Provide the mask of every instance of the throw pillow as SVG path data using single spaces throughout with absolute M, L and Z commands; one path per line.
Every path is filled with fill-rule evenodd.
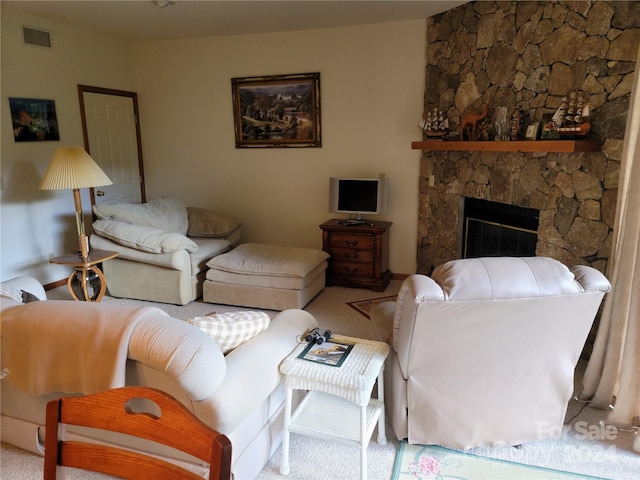
M 208 315 L 203 317 L 196 317 L 188 320 L 188 323 L 194 325 L 212 337 L 220 347 L 223 353 L 225 354 L 245 342 L 267 329 L 270 322 L 270 318 L 265 312 L 257 311 L 241 311 Z
M 168 232 L 186 235 L 188 227 L 188 221 L 187 208 L 181 200 L 175 197 L 168 196 L 159 198 L 144 204 L 115 204 L 95 205 L 93 208 L 94 212 L 99 219 L 109 219 L 141 226 L 152 227 Z
M 27 291 L 23 290 L 21 290 L 21 294 L 22 302 L 24 303 L 28 303 L 36 301 L 40 301 L 40 299 L 35 295 Z
M 6 284 L 0 283 L 0 296 L 6 298 L 13 300 L 17 302 L 22 303 L 23 300 L 21 291 L 18 290 Z
M 187 207 L 188 213 L 188 230 L 187 235 L 193 237 L 208 237 L 223 238 L 228 236 L 239 228 L 241 224 L 236 218 L 228 215 L 224 215 L 207 209 L 194 207 Z
M 128 223 L 110 220 L 96 220 L 93 224 L 94 233 L 120 244 L 134 249 L 151 253 L 168 253 L 184 249 L 191 253 L 196 252 L 199 248 L 197 244 L 185 236 L 177 233 L 169 233 L 155 228 L 129 224 Z

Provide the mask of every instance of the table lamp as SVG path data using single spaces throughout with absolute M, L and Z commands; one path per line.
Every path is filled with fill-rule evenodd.
M 80 253 L 83 258 L 87 258 L 89 253 L 88 239 L 85 233 L 83 213 L 79 189 L 109 185 L 113 183 L 91 157 L 82 147 L 60 147 L 56 151 L 52 160 L 39 186 L 39 190 L 57 190 L 72 189 L 75 203 L 76 224 L 80 249 Z

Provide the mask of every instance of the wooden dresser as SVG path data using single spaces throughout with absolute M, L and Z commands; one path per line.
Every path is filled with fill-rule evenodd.
M 336 285 L 351 287 L 362 287 L 377 291 L 383 291 L 389 283 L 391 273 L 388 268 L 389 260 L 389 232 L 392 222 L 372 221 L 366 224 L 352 225 L 343 225 L 344 219 L 331 219 L 319 226 L 323 232 L 323 249 L 331 256 L 327 272 L 327 286 Z

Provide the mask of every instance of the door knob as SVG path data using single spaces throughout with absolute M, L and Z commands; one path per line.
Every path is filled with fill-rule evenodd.
M 101 190 L 98 190 L 96 193 L 96 195 L 100 197 L 105 195 L 105 192 Z

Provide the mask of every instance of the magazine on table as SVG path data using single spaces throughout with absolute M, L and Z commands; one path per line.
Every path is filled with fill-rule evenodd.
M 306 347 L 298 357 L 302 359 L 330 366 L 340 367 L 343 363 L 353 348 L 355 344 L 330 339 L 321 344 L 311 343 Z

